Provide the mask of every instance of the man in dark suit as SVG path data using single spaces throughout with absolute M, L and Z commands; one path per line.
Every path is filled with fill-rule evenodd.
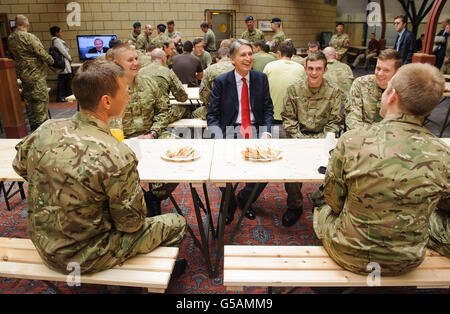
M 98 38 L 94 40 L 94 47 L 90 49 L 89 49 L 88 53 L 93 53 L 102 54 L 107 52 L 108 48 L 103 47 L 104 44 L 102 40 Z
M 208 127 L 212 132 L 219 131 L 214 134 L 217 138 L 219 132 L 223 138 L 271 138 L 271 130 L 273 118 L 273 105 L 270 94 L 267 76 L 263 73 L 251 70 L 254 62 L 254 58 L 252 45 L 246 40 L 239 39 L 232 44 L 230 48 L 231 60 L 235 66 L 235 70 L 222 74 L 214 79 L 207 115 L 207 121 Z M 237 200 L 242 210 L 256 184 L 246 184 L 244 188 L 238 193 Z M 232 222 L 236 204 L 233 194 L 226 219 L 227 224 Z M 261 183 L 252 202 L 258 198 L 267 183 Z M 246 214 L 246 218 L 253 219 L 257 218 L 251 206 Z
M 416 40 L 414 34 L 406 29 L 407 23 L 406 16 L 401 15 L 394 18 L 394 26 L 398 34 L 394 45 L 394 49 L 400 52 L 402 59 L 403 64 L 412 63 L 412 57 L 415 51 L 415 46 Z

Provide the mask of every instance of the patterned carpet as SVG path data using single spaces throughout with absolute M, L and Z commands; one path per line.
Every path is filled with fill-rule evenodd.
M 234 244 L 275 245 L 314 245 L 314 238 L 312 226 L 312 204 L 309 196 L 318 188 L 317 184 L 303 184 L 304 210 L 302 217 L 294 226 L 287 228 L 281 225 L 282 215 L 286 208 L 286 195 L 282 184 L 269 184 L 254 206 L 258 215 L 256 220 L 244 219 L 242 228 L 235 238 Z M 208 278 L 207 270 L 200 251 L 194 245 L 191 237 L 188 232 L 181 247 L 179 256 L 187 259 L 189 264 L 184 275 L 177 279 L 170 282 L 167 293 L 174 294 L 212 294 L 235 293 L 229 291 L 222 285 L 224 272 L 220 271 L 220 277 L 212 280 Z M 43 294 L 66 293 L 86 294 L 103 293 L 132 293 L 137 294 L 146 293 L 145 289 L 124 287 L 114 288 L 101 285 L 84 284 L 79 287 L 68 287 L 64 282 L 52 282 L 59 289 L 46 285 L 43 281 L 6 278 L 0 277 L 0 293 L 15 294 Z M 7 211 L 2 195 L 0 202 L 0 237 L 10 237 L 27 238 L 27 201 L 21 199 L 19 194 L 10 199 L 11 211 Z M 197 235 L 196 223 L 189 186 L 185 184 L 180 184 L 173 194 L 193 230 Z M 436 289 L 420 290 L 413 288 L 399 287 L 391 288 L 355 288 L 352 293 L 426 293 L 450 293 L 450 289 Z M 221 192 L 214 184 L 207 187 L 215 222 L 217 221 Z M 244 294 L 255 294 L 266 293 L 266 288 L 258 287 L 245 287 Z M 305 294 L 329 292 L 331 290 L 313 290 L 309 288 L 300 288 L 295 292 Z M 163 213 L 176 211 L 167 199 L 163 204 Z M 228 239 L 231 232 L 231 226 L 227 226 L 224 239 Z M 212 257 L 215 258 L 216 242 L 212 242 Z M 202 199 L 204 194 L 198 189 Z M 238 221 L 236 214 L 234 222 Z M 241 213 L 238 209 L 237 214 Z

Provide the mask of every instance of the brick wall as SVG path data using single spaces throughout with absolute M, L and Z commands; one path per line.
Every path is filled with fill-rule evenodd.
M 66 22 L 67 15 L 66 6 L 71 0 L 1 0 L 0 11 L 8 13 L 8 19 L 13 20 L 16 14 L 24 14 L 29 18 L 31 26 L 30 31 L 39 37 L 47 49 L 50 45 L 51 37 L 48 29 L 54 25 L 60 26 L 63 31 L 63 38 L 67 43 L 74 60 L 78 61 L 78 55 L 76 39 L 76 35 L 116 34 L 121 39 L 126 39 L 132 29 L 132 25 L 135 21 L 139 21 L 143 24 L 152 24 L 155 29 L 157 24 L 166 22 L 171 19 L 175 20 L 176 29 L 181 32 L 184 40 L 191 40 L 203 34 L 199 26 L 204 19 L 205 9 L 224 10 L 234 10 L 236 14 L 236 36 L 239 37 L 246 28 L 244 22 L 245 16 L 252 15 L 257 20 L 269 20 L 273 17 L 280 17 L 283 22 L 283 30 L 288 38 L 292 39 L 296 47 L 305 47 L 309 41 L 317 39 L 322 31 L 334 31 L 336 19 L 336 5 L 325 4 L 323 0 L 193 0 L 189 1 L 183 0 L 81 0 L 77 1 L 81 7 L 81 27 L 69 27 Z M 266 39 L 270 39 L 273 33 L 265 32 Z M 153 36 L 157 35 L 155 30 Z

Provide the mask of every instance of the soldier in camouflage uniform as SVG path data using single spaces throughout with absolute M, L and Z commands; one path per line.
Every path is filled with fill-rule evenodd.
M 241 38 L 245 40 L 246 40 L 252 44 L 259 40 L 263 40 L 264 42 L 264 35 L 262 31 L 254 27 L 254 21 L 253 16 L 249 16 L 245 19 L 246 27 L 247 25 L 247 30 L 242 33 Z
M 204 46 L 204 50 L 209 53 L 212 59 L 216 58 L 215 57 L 215 53 L 217 49 L 216 44 L 216 38 L 214 33 L 209 27 L 208 23 L 204 22 L 200 25 L 201 29 L 204 33 L 203 42 Z
M 174 68 L 173 67 L 173 56 L 177 55 L 177 52 L 175 44 L 172 40 L 170 40 L 168 41 L 163 43 L 163 51 L 165 52 L 166 56 L 166 66 L 170 69 Z
M 167 42 L 171 39 L 165 34 L 166 26 L 163 24 L 158 24 L 157 29 L 158 34 L 153 40 L 152 38 L 152 42 L 157 48 L 161 48 L 162 50 L 164 42 Z
M 277 18 L 273 18 L 271 21 L 271 27 L 272 29 L 275 33 L 269 43 L 270 48 L 270 52 L 275 53 L 277 52 L 279 44 L 284 41 L 285 41 L 286 38 L 284 32 L 280 30 L 281 24 L 281 19 Z
M 170 119 L 168 107 L 156 82 L 150 77 L 139 72 L 139 65 L 137 55 L 135 49 L 126 44 L 121 44 L 112 49 L 112 53 L 107 55 L 108 60 L 113 61 L 123 66 L 127 73 L 129 81 L 129 88 L 130 100 L 125 110 L 122 120 L 124 134 L 125 138 L 137 137 L 141 138 L 154 139 L 160 138 L 165 139 L 177 138 L 166 130 Z M 150 210 L 159 214 L 160 210 L 161 201 L 169 197 L 171 193 L 177 186 L 177 184 L 153 184 L 149 198 L 150 197 L 152 201 Z
M 192 53 L 191 54 L 197 57 L 199 60 L 201 64 L 203 70 L 205 70 L 212 62 L 212 55 L 208 52 L 204 50 L 203 46 L 203 42 L 202 38 L 196 38 L 193 42 L 194 48 Z
M 167 22 L 167 25 L 166 34 L 172 42 L 173 42 L 176 49 L 176 52 L 181 54 L 183 45 L 181 39 L 182 35 L 180 31 L 175 30 L 175 22 L 172 20 L 171 20 Z
M 206 120 L 206 116 L 210 97 L 213 86 L 213 82 L 216 77 L 224 73 L 234 70 L 234 66 L 230 58 L 229 48 L 220 48 L 217 53 L 216 57 L 217 63 L 213 64 L 205 70 L 204 75 L 202 79 L 200 88 L 199 93 L 200 99 L 203 105 L 192 112 L 192 117 L 201 119 Z
M 332 132 L 337 135 L 339 131 L 339 126 L 342 122 L 341 109 L 341 105 L 342 93 L 336 85 L 328 82 L 323 76 L 326 71 L 326 67 L 327 63 L 325 55 L 321 52 L 314 52 L 308 55 L 306 68 L 307 78 L 296 81 L 288 87 L 284 101 L 281 116 L 286 134 L 288 138 L 322 138 L 326 136 L 327 132 Z M 302 202 L 303 198 L 301 192 L 302 183 L 286 183 L 285 188 L 288 194 L 287 203 L 288 208 L 283 217 L 283 225 L 288 227 L 294 225 L 302 213 Z
M 184 238 L 187 226 L 184 217 L 177 214 L 169 214 L 145 219 L 146 209 L 137 169 L 138 161 L 133 151 L 124 144 L 117 141 L 110 133 L 108 126 L 109 119 L 122 113 L 128 100 L 126 73 L 122 68 L 111 62 L 94 60 L 84 63 L 73 80 L 73 90 L 82 110 L 69 119 L 49 120 L 35 132 L 24 139 L 16 146 L 17 154 L 13 162 L 13 169 L 29 183 L 28 194 L 28 227 L 29 235 L 45 265 L 58 272 L 69 273 L 68 263 L 77 263 L 80 267 L 81 273 L 92 273 L 111 268 L 138 254 L 150 252 L 159 246 L 179 246 Z M 93 79 L 96 88 L 92 89 Z
M 424 118 L 437 106 L 443 94 L 445 81 L 436 68 L 428 64 L 415 63 L 406 65 L 400 69 L 390 82 L 382 97 L 381 115 L 385 119 L 377 124 L 356 130 L 347 131 L 339 140 L 329 159 L 324 185 L 325 204 L 314 208 L 314 231 L 333 260 L 346 269 L 359 274 L 367 274 L 374 270 L 368 263 L 377 263 L 381 269 L 381 276 L 393 276 L 408 272 L 420 265 L 425 257 L 425 247 L 429 238 L 428 227 L 430 215 L 441 200 L 440 209 L 448 215 L 450 211 L 449 200 L 450 194 L 449 147 L 429 132 L 423 125 Z
M 187 112 L 189 113 L 189 106 L 170 105 L 170 101 L 169 94 L 172 93 L 173 97 L 179 102 L 184 102 L 188 100 L 188 95 L 183 87 L 181 82 L 174 72 L 166 66 L 166 55 L 162 49 L 157 48 L 152 51 L 151 56 L 152 62 L 140 70 L 139 73 L 150 77 L 155 81 L 156 81 L 161 92 L 165 102 L 169 107 L 169 123 L 182 119 Z
M 151 38 L 149 37 L 152 35 L 153 31 L 152 25 L 149 24 L 145 26 L 144 32 L 143 32 L 137 37 L 135 45 L 136 50 L 140 50 L 140 51 L 144 52 L 148 44 L 152 42 Z
M 336 27 L 337 33 L 332 36 L 330 40 L 328 45 L 334 48 L 337 52 L 337 59 L 345 63 L 347 62 L 347 52 L 350 46 L 350 39 L 348 35 L 349 34 L 344 33 L 344 24 L 341 22 L 337 22 Z
M 337 85 L 341 91 L 343 95 L 342 104 L 344 104 L 347 98 L 354 79 L 353 73 L 352 69 L 348 65 L 341 62 L 337 60 L 335 48 L 328 47 L 323 50 L 323 52 L 327 58 L 327 72 L 323 75 L 327 80 Z
M 48 119 L 48 111 L 49 97 L 46 80 L 47 74 L 47 65 L 52 65 L 54 62 L 53 58 L 46 52 L 40 40 L 34 35 L 28 32 L 30 24 L 25 16 L 21 15 L 17 15 L 15 19 L 16 29 L 8 38 L 8 44 L 10 56 L 15 62 L 15 67 L 17 75 L 22 82 L 22 96 L 25 102 L 29 122 L 31 131 L 33 131 Z
M 309 42 L 308 45 L 307 54 L 309 54 L 312 52 L 316 51 L 320 51 L 320 46 L 319 42 L 315 41 L 313 42 Z M 292 58 L 292 61 L 296 62 L 303 66 L 306 66 L 306 57 L 303 58 L 303 57 L 296 55 L 295 54 Z
M 353 83 L 349 93 L 348 100 L 345 104 L 344 112 L 345 114 L 345 122 L 347 130 L 363 127 L 381 121 L 382 119 L 379 113 L 381 101 L 381 96 L 389 81 L 393 76 L 401 65 L 401 56 L 398 51 L 391 49 L 387 49 L 380 52 L 377 62 L 376 70 L 374 75 L 368 75 L 357 78 Z
M 133 45 L 135 44 L 138 37 L 141 33 L 141 23 L 139 22 L 135 22 L 133 25 L 133 30 L 128 37 L 128 43 Z

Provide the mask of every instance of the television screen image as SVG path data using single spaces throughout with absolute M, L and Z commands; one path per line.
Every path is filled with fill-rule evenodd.
M 77 40 L 79 55 L 80 60 L 84 60 L 93 59 L 97 58 L 98 56 L 105 53 L 109 48 L 109 43 L 111 39 L 117 39 L 117 35 L 78 35 Z

